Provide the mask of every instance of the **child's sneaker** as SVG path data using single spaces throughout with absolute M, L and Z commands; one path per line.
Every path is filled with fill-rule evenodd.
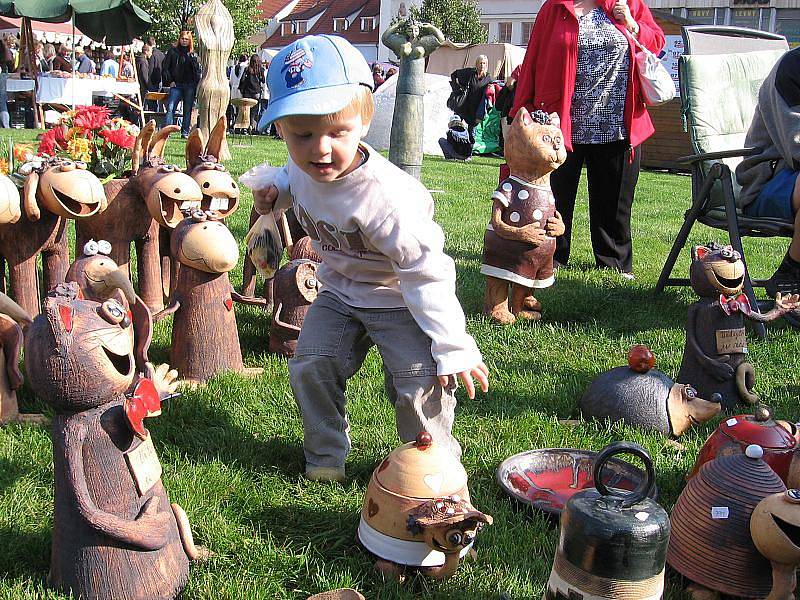
M 305 473 L 306 478 L 312 481 L 333 481 L 340 482 L 345 479 L 345 471 L 344 467 L 331 467 L 311 466 L 307 466 Z

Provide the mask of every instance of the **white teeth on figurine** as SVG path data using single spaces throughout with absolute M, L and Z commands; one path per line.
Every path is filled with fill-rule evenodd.
M 180 208 L 182 210 L 186 210 L 194 208 L 199 208 L 200 206 L 200 202 L 198 201 L 185 201 L 181 203 Z
M 229 202 L 228 198 L 212 198 L 210 205 L 210 210 L 227 210 L 229 207 Z

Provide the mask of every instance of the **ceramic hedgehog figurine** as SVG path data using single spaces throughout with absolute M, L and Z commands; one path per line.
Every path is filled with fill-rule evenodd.
M 53 538 L 49 582 L 55 589 L 88 600 L 168 600 L 177 596 L 188 580 L 188 559 L 201 556 L 194 544 L 186 515 L 178 505 L 171 505 L 160 478 L 162 469 L 143 419 L 160 414 L 162 400 L 173 393 L 177 374 L 166 365 L 156 368 L 148 363 L 144 375 L 136 373 L 137 340 L 149 340 L 152 324 L 149 318 L 131 320 L 130 313 L 114 298 L 101 302 L 80 299 L 77 283 L 59 284 L 45 299 L 44 310 L 29 328 L 25 343 L 26 367 L 33 390 L 56 410 L 52 431 L 55 481 Z M 145 317 L 150 316 L 140 299 Z
M 745 266 L 740 254 L 731 247 L 713 243 L 693 248 L 690 270 L 690 282 L 693 289 L 701 298 L 689 307 L 686 326 L 686 341 L 678 381 L 693 385 L 701 396 L 708 398 L 717 393 L 721 395 L 723 407 L 729 411 L 741 400 L 751 404 L 759 400 L 752 390 L 754 382 L 754 370 L 749 361 L 744 319 L 763 322 L 772 321 L 791 311 L 797 311 L 800 306 L 800 295 L 776 296 L 774 308 L 763 315 L 750 306 L 747 296 L 742 293 L 744 282 Z
M 563 221 L 555 208 L 555 202 L 550 186 L 550 173 L 563 164 L 566 154 L 560 129 L 551 123 L 550 116 L 537 110 L 532 117 L 523 107 L 518 112 L 508 131 L 504 152 L 510 173 L 493 194 L 492 216 L 484 237 L 483 263 L 480 272 L 486 276 L 486 289 L 484 301 L 484 313 L 494 321 L 503 324 L 513 323 L 518 318 L 536 320 L 541 318 L 541 304 L 532 294 L 533 290 L 547 288 L 554 283 L 553 257 L 555 250 L 555 237 L 564 233 Z M 509 286 L 513 287 L 509 302 Z
M 642 354 L 653 355 L 646 347 L 634 346 L 629 353 L 629 366 L 617 367 L 599 375 L 588 386 L 581 399 L 581 412 L 585 418 L 608 419 L 613 422 L 622 421 L 630 425 L 655 430 L 666 436 L 680 436 L 693 425 L 708 421 L 720 412 L 719 396 L 715 396 L 709 401 L 699 398 L 694 388 L 686 384 L 676 384 L 662 372 L 652 368 L 653 364 L 649 361 L 640 359 Z

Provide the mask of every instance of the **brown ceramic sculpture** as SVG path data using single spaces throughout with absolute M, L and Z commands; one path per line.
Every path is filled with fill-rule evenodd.
M 630 425 L 655 430 L 666 436 L 680 436 L 694 424 L 706 422 L 719 413 L 721 408 L 718 397 L 713 397 L 710 402 L 700 398 L 690 385 L 675 383 L 661 371 L 649 367 L 650 363 L 628 359 L 633 366 L 618 367 L 601 374 L 592 381 L 583 394 L 580 403 L 583 417 L 602 420 L 607 419 L 613 422 L 622 421 Z
M 311 239 L 307 236 L 302 238 L 293 246 L 290 261 L 276 272 L 273 283 L 273 311 L 270 329 L 269 345 L 270 351 L 289 357 L 294 356 L 298 337 L 306 314 L 317 295 L 319 283 L 316 277 L 316 271 L 321 261 L 311 246 Z
M 202 382 L 224 371 L 234 371 L 256 375 L 260 369 L 244 369 L 228 272 L 236 266 L 239 254 L 237 242 L 216 214 L 197 210 L 178 225 L 172 233 L 171 242 L 172 259 L 181 265 L 177 281 L 169 306 L 155 317 L 159 318 L 174 313 L 171 350 L 171 363 L 187 383 L 194 384 Z
M 0 425 L 16 422 L 41 424 L 47 421 L 42 414 L 20 414 L 15 391 L 23 385 L 23 377 L 19 369 L 19 363 L 23 342 L 23 327 L 27 327 L 32 321 L 29 315 L 16 303 L 4 294 L 0 293 Z
M 555 250 L 555 236 L 563 234 L 565 226 L 555 208 L 555 201 L 550 186 L 550 173 L 563 164 L 566 154 L 560 129 L 552 124 L 547 114 L 537 110 L 532 117 L 524 108 L 517 113 L 505 139 L 505 155 L 511 175 L 501 183 L 492 195 L 493 203 L 491 220 L 484 237 L 484 250 L 481 271 L 486 277 L 486 289 L 484 301 L 484 313 L 494 321 L 503 324 L 511 324 L 519 317 L 534 320 L 541 318 L 541 304 L 532 294 L 533 289 L 547 288 L 554 283 L 553 257 Z M 509 303 L 509 284 L 512 290 Z
M 226 133 L 226 120 L 223 114 L 211 131 L 208 143 L 204 144 L 203 135 L 200 129 L 194 129 L 188 138 L 185 151 L 187 168 L 186 173 L 195 180 L 202 192 L 201 210 L 206 211 L 216 211 L 224 220 L 238 209 L 240 192 L 238 185 L 221 162 L 220 155 L 222 149 L 225 145 Z
M 0 225 L 0 255 L 8 263 L 11 295 L 30 315 L 35 316 L 39 311 L 39 279 L 36 266 L 38 255 L 42 255 L 45 289 L 49 289 L 56 284 L 64 281 L 69 262 L 66 232 L 66 223 L 68 219 L 80 220 L 88 218 L 104 210 L 106 206 L 106 197 L 101 184 L 95 175 L 88 171 L 84 163 L 49 158 L 38 165 L 26 164 L 21 169 L 28 172 L 22 194 L 23 213 L 18 220 Z
M 682 492 L 671 515 L 672 531 L 667 557 L 670 566 L 695 584 L 690 588 L 696 598 L 709 598 L 707 589 L 727 595 L 775 600 L 790 600 L 794 584 L 793 572 L 800 559 L 800 505 L 796 504 L 800 497 L 796 489 L 787 493 L 783 482 L 761 458 L 763 451 L 758 445 L 750 445 L 745 453 L 720 457 L 704 464 Z
M 105 240 L 90 240 L 83 245 L 82 252 L 70 266 L 67 272 L 66 282 L 76 282 L 79 286 L 82 298 L 102 302 L 111 298 L 115 298 L 124 304 L 134 304 L 136 300 L 136 294 L 126 271 L 120 268 L 111 257 L 113 249 L 110 243 Z
M 151 121 L 141 131 L 137 138 L 132 157 L 132 177 L 127 181 L 118 182 L 123 187 L 115 196 L 107 211 L 76 225 L 76 244 L 81 247 L 92 238 L 108 240 L 112 247 L 111 258 L 122 268 L 129 271 L 132 242 L 136 249 L 139 294 L 152 311 L 161 310 L 168 289 L 169 273 L 166 273 L 166 288 L 162 288 L 162 272 L 159 242 L 160 226 L 172 228 L 182 219 L 181 209 L 199 208 L 202 195 L 196 183 L 177 166 L 166 164 L 163 158 L 165 146 L 169 135 L 180 128 L 169 126 L 156 132 L 155 122 Z
M 401 578 L 406 567 L 416 568 L 428 576 L 438 579 L 449 577 L 456 571 L 461 557 L 470 552 L 476 535 L 483 525 L 492 523 L 492 517 L 477 510 L 470 504 L 466 472 L 458 460 L 447 450 L 432 442 L 430 434 L 422 431 L 414 441 L 404 444 L 389 454 L 373 473 L 367 488 L 358 529 L 358 537 L 363 546 L 377 557 L 376 568 L 386 575 Z
M 171 505 L 160 478 L 162 469 L 143 418 L 160 414 L 161 400 L 174 391 L 176 373 L 164 365 L 156 369 L 148 363 L 145 377 L 135 371 L 136 339 L 149 338 L 152 326 L 146 307 L 134 313 L 133 323 L 125 307 L 112 298 L 102 303 L 80 299 L 77 283 L 59 284 L 45 299 L 43 312 L 28 329 L 25 346 L 26 368 L 33 390 L 56 410 L 52 431 L 55 487 L 53 533 L 49 582 L 56 590 L 88 600 L 147 600 L 175 598 L 188 579 L 188 559 L 198 555 L 184 511 L 176 504 Z
M 693 385 L 702 397 L 709 398 L 715 393 L 721 394 L 723 408 L 730 410 L 741 400 L 748 403 L 757 402 L 757 396 L 753 393 L 754 373 L 752 365 L 748 361 L 748 351 L 744 321 L 745 317 L 754 321 L 768 322 L 798 308 L 798 296 L 777 296 L 773 310 L 763 314 L 752 309 L 746 296 L 742 292 L 746 267 L 740 255 L 730 246 L 721 246 L 713 243 L 706 246 L 693 247 L 690 274 L 691 287 L 701 298 L 689 307 L 686 328 L 686 340 L 681 367 L 676 380 Z
M 15 223 L 18 221 L 21 215 L 21 202 L 19 190 L 12 180 L 7 176 L 0 174 L 0 224 Z

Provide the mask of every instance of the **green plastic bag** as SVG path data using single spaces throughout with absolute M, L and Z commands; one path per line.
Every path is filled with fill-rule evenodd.
M 487 113 L 484 118 L 477 126 L 475 130 L 475 141 L 473 145 L 473 152 L 477 154 L 488 154 L 500 151 L 501 117 L 499 112 L 493 106 Z

